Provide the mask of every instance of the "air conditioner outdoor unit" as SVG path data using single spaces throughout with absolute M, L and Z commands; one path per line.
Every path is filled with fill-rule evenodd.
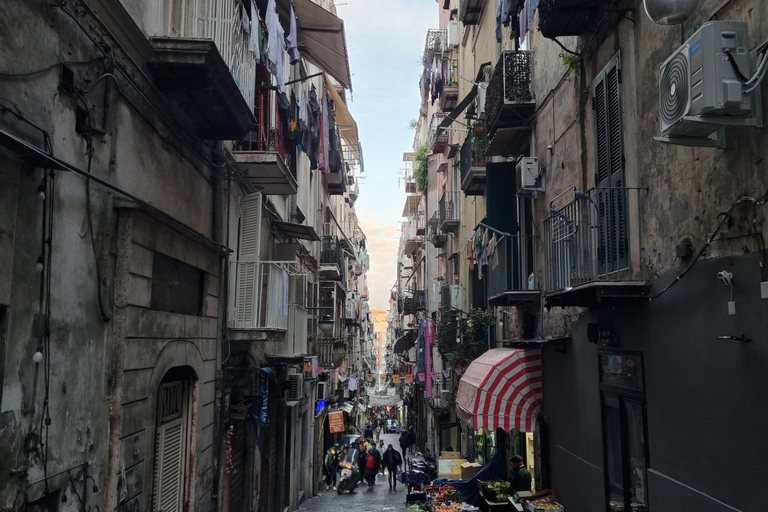
M 448 43 L 449 47 L 457 47 L 460 41 L 459 20 L 450 20 L 448 23 Z
M 304 359 L 305 367 L 304 375 L 304 379 L 307 380 L 317 379 L 318 356 L 312 356 Z M 311 365 L 311 370 L 306 372 L 306 367 L 307 363 Z
M 319 400 L 325 400 L 327 397 L 327 392 L 329 383 L 327 382 L 318 382 L 316 386 L 316 399 Z
M 286 399 L 289 401 L 300 401 L 302 397 L 303 393 L 303 374 L 288 374 L 288 384 L 287 395 Z
M 529 194 L 533 192 L 545 192 L 543 168 L 539 168 L 537 157 L 523 157 L 517 162 L 516 171 L 519 185 L 518 192 L 522 195 Z
M 761 126 L 759 87 L 749 93 L 737 73 L 749 78 L 753 73 L 753 65 L 748 49 L 747 24 L 743 22 L 711 21 L 704 24 L 680 47 L 665 61 L 660 70 L 659 89 L 659 118 L 661 133 L 666 137 L 686 137 L 699 138 L 706 137 L 721 127 L 731 125 L 750 126 Z

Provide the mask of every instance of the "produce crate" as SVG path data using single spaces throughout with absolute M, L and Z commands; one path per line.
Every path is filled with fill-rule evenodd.
M 486 499 L 490 503 L 507 503 L 507 496 L 498 496 L 491 486 L 496 483 L 503 482 L 502 480 L 483 481 L 477 480 L 478 484 L 480 493 L 482 497 Z
M 421 502 L 426 502 L 427 498 L 425 493 L 411 493 L 406 495 L 406 503 Z
M 401 475 L 401 480 L 403 484 L 419 484 L 423 483 L 423 478 L 422 473 L 402 472 Z

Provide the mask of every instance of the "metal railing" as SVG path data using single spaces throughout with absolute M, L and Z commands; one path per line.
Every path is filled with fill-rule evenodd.
M 459 67 L 458 60 L 450 59 L 444 59 L 443 62 L 443 78 L 444 88 L 453 88 L 458 89 L 459 77 Z
M 425 54 L 432 53 L 442 53 L 448 50 L 448 46 L 447 29 L 428 29 L 425 44 Z
M 244 13 L 240 0 L 208 0 L 205 4 L 205 9 L 201 25 L 194 22 L 191 37 L 213 39 L 220 53 L 250 109 L 254 108 L 256 85 L 256 72 L 257 64 L 253 55 L 248 49 L 251 36 L 243 30 L 243 23 L 250 24 L 250 20 Z
M 489 298 L 504 292 L 514 290 L 529 290 L 529 275 L 534 272 L 535 252 L 535 237 L 531 235 L 521 235 L 503 234 L 497 231 L 496 236 L 501 237 L 497 244 L 494 255 L 489 266 L 488 273 L 487 293 Z
M 433 146 L 437 144 L 447 144 L 448 140 L 448 133 L 446 130 L 442 130 L 438 135 L 438 128 L 441 123 L 445 118 L 446 114 L 442 112 L 437 112 L 432 115 L 430 122 L 430 146 Z
M 425 309 L 426 305 L 426 292 L 423 290 L 414 290 L 411 297 L 405 297 L 403 301 L 403 314 L 412 314 L 419 310 Z
M 502 109 L 507 105 L 516 104 L 530 105 L 534 100 L 531 84 L 533 61 L 531 52 L 523 50 L 504 50 L 499 57 L 487 89 L 485 107 L 487 123 L 490 130 L 496 125 Z M 525 122 L 527 119 L 519 119 L 520 123 Z
M 238 285 L 235 309 L 235 316 L 234 327 L 246 329 L 268 329 L 287 330 L 289 322 L 289 307 L 291 299 L 291 274 L 295 272 L 295 262 L 260 262 L 239 262 L 235 264 L 237 273 Z
M 578 191 L 574 187 L 550 201 L 550 215 L 544 222 L 544 245 L 546 268 L 545 288 L 548 293 L 595 281 L 632 281 L 641 279 L 639 258 L 642 236 L 639 212 L 639 192 L 648 189 L 621 187 L 597 187 L 584 192 Z M 562 206 L 557 205 L 557 200 L 572 194 L 573 200 Z M 632 251 L 631 240 L 636 240 L 637 248 Z
M 439 202 L 439 225 L 442 226 L 447 221 L 453 221 L 458 222 L 460 218 L 460 192 L 446 191 L 440 199 Z
M 345 273 L 346 267 L 343 254 L 338 237 L 334 236 L 322 236 L 321 256 L 320 263 L 330 265 L 334 264 L 338 265 L 342 280 L 345 280 Z
M 484 134 L 471 134 L 465 141 L 461 148 L 460 157 L 460 166 L 462 183 L 467 175 L 474 169 L 480 169 L 484 172 L 487 164 L 490 160 L 486 153 L 488 145 L 487 142 L 487 136 Z

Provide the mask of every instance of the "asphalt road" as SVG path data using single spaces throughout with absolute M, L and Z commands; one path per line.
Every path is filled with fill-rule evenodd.
M 388 479 L 386 475 L 378 475 L 376 484 L 372 490 L 368 490 L 365 482 L 361 483 L 353 493 L 345 492 L 341 495 L 332 490 L 321 492 L 318 496 L 306 501 L 299 507 L 299 511 L 316 512 L 337 512 L 349 510 L 356 512 L 366 512 L 405 511 L 405 486 L 399 482 L 396 493 L 389 490 Z M 391 443 L 396 450 L 400 451 L 398 440 L 400 435 L 394 434 L 381 435 L 386 445 Z

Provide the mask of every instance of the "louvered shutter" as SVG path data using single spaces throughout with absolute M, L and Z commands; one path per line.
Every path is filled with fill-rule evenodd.
M 155 489 L 155 512 L 176 512 L 181 510 L 182 486 L 183 479 L 182 477 L 184 446 L 184 431 L 183 416 L 158 427 L 156 446 Z
M 593 81 L 593 107 L 595 115 L 596 173 L 596 197 L 600 218 L 598 253 L 599 272 L 603 273 L 617 270 L 627 266 L 628 248 L 627 207 L 626 201 L 623 136 L 621 84 L 621 66 L 620 53 L 617 53 L 610 62 Z
M 261 192 L 248 195 L 243 199 L 241 212 L 237 270 L 235 317 L 235 323 L 237 328 L 248 328 L 255 327 L 256 315 L 256 293 L 259 277 L 258 264 L 260 245 L 261 211 Z

